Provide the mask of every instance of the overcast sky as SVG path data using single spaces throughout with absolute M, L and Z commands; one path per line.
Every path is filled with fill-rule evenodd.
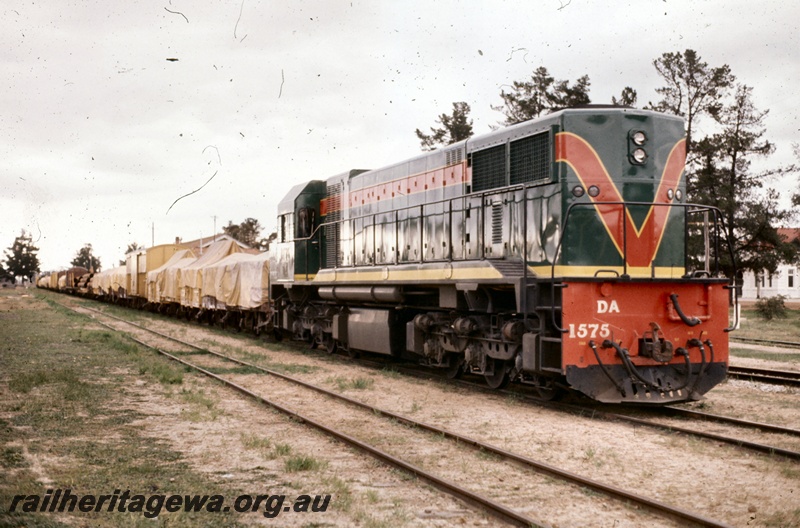
M 766 137 L 778 145 L 769 165 L 792 163 L 791 142 L 799 142 L 800 2 L 736 0 L 649 0 L 598 2 L 589 0 L 385 1 L 130 0 L 126 1 L 3 0 L 0 27 L 2 81 L 0 85 L 0 247 L 7 248 L 24 227 L 37 243 L 43 271 L 66 266 L 85 243 L 91 243 L 106 269 L 115 266 L 131 241 L 147 246 L 211 235 L 215 227 L 254 216 L 269 231 L 275 227 L 275 206 L 294 183 L 325 178 L 352 168 L 375 168 L 420 154 L 415 128 L 427 129 L 458 100 L 470 104 L 476 133 L 483 133 L 504 117 L 489 107 L 500 103 L 499 91 L 516 80 L 527 80 L 536 68 L 544 65 L 557 80 L 590 76 L 592 102 L 607 103 L 628 84 L 639 92 L 639 106 L 658 99 L 653 89 L 662 85 L 651 62 L 663 53 L 695 49 L 710 66 L 729 65 L 739 81 L 754 87 L 754 102 L 759 109 L 769 109 Z M 772 184 L 787 190 L 796 186 L 796 177 Z M 206 184 L 199 192 L 172 202 Z

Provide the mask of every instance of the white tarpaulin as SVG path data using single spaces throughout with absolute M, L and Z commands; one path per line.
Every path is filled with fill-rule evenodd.
M 198 258 L 192 263 L 182 269 L 179 280 L 181 297 L 181 305 L 197 308 L 201 306 L 201 300 L 203 296 L 203 282 L 204 268 L 214 264 L 231 254 L 243 251 L 238 244 L 232 240 L 223 240 L 215 243 L 204 250 L 204 254 Z
M 203 269 L 203 306 L 211 308 L 235 307 L 243 309 L 255 309 L 267 302 L 269 298 L 269 276 L 268 255 L 264 253 L 254 255 L 243 253 L 235 253 Z
M 147 272 L 146 279 L 146 289 L 148 302 L 157 303 L 172 301 L 173 302 L 179 302 L 180 298 L 180 292 L 178 286 L 180 270 L 197 260 L 194 254 L 191 250 L 187 249 L 178 251 L 163 265 L 154 270 Z
M 126 281 L 126 266 L 122 266 L 110 269 L 94 274 L 91 280 L 91 284 L 93 292 L 106 295 L 113 293 L 118 294 L 120 289 L 125 289 Z

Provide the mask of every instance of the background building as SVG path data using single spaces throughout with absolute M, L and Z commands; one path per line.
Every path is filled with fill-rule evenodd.
M 782 263 L 774 274 L 764 271 L 757 273 L 750 271 L 745 272 L 743 277 L 742 300 L 754 300 L 782 295 L 791 300 L 800 300 L 800 266 L 796 263 Z M 800 228 L 781 228 L 777 231 L 788 241 L 800 245 Z

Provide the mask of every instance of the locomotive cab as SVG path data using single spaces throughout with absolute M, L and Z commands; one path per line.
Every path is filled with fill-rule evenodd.
M 325 182 L 317 180 L 294 186 L 278 205 L 278 238 L 273 247 L 272 257 L 270 265 L 271 283 L 289 285 L 298 280 L 307 281 L 313 279 L 319 269 L 320 239 L 318 227 L 319 209 L 320 201 L 324 198 L 326 187 Z

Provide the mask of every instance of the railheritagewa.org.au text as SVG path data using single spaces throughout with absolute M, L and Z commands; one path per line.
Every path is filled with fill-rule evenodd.
M 96 495 L 92 494 L 79 495 L 72 493 L 72 489 L 48 489 L 44 495 L 15 495 L 9 507 L 8 512 L 47 512 L 51 513 L 78 512 L 123 512 L 140 513 L 147 518 L 156 518 L 163 512 L 202 512 L 215 513 L 235 511 L 240 513 L 253 512 L 261 512 L 265 518 L 273 518 L 283 513 L 321 513 L 327 511 L 332 495 L 300 495 L 292 499 L 284 495 L 265 494 L 241 495 L 230 501 L 222 495 L 134 494 L 129 490 L 116 490 L 111 494 Z

